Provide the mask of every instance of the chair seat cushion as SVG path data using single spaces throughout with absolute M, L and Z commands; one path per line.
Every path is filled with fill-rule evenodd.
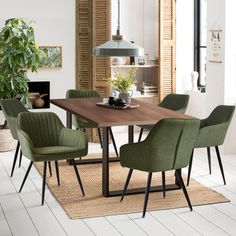
M 58 160 L 70 159 L 87 155 L 87 149 L 82 149 L 82 150 L 76 147 L 62 146 L 50 146 L 46 147 L 38 147 L 33 149 L 34 155 L 34 159 L 33 161 Z

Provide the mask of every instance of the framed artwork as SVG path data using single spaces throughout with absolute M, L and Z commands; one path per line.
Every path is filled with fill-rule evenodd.
M 209 62 L 220 63 L 222 62 L 222 30 L 218 29 L 214 30 L 209 30 L 210 36 L 210 40 L 209 57 Z
M 41 68 L 58 68 L 62 67 L 62 47 L 60 46 L 40 46 L 39 48 L 44 52 L 45 56 L 41 58 Z

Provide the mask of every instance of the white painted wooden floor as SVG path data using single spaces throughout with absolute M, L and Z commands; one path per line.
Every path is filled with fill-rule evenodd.
M 191 213 L 188 208 L 148 212 L 145 219 L 141 219 L 141 213 L 133 214 L 118 215 L 103 217 L 74 220 L 70 220 L 66 214 L 48 190 L 46 190 L 46 204 L 41 207 L 41 177 L 34 168 L 33 168 L 21 194 L 17 193 L 29 162 L 24 157 L 21 168 L 16 167 L 13 179 L 9 177 L 13 158 L 14 152 L 0 153 L 0 235 L 18 235 L 22 236 L 45 235 L 77 235 L 81 236 L 92 235 L 110 236 L 117 235 L 158 235 L 162 236 L 167 235 L 180 235 L 182 236 L 203 235 L 221 236 L 226 235 L 236 235 L 236 155 L 222 155 L 223 164 L 225 169 L 227 185 L 223 185 L 216 158 L 214 151 L 212 153 L 213 175 L 208 175 L 208 167 L 207 163 L 206 150 L 195 150 L 192 175 L 195 179 L 205 185 L 210 187 L 215 190 L 222 193 L 232 201 L 230 203 L 218 204 L 198 207 L 194 207 Z M 122 134 L 115 133 L 115 138 L 119 144 L 124 143 L 127 138 Z M 90 144 L 90 151 L 96 151 L 100 150 L 98 145 Z

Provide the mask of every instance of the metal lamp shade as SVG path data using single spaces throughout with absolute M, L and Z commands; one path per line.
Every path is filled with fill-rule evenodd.
M 141 47 L 122 39 L 114 40 L 115 39 L 112 40 L 107 42 L 94 48 L 93 50 L 93 54 L 96 56 L 115 56 L 113 57 L 131 56 L 135 57 L 144 55 L 144 48 Z

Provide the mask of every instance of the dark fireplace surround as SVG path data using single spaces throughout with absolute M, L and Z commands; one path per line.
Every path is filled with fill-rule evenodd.
M 50 82 L 48 81 L 30 81 L 29 83 L 28 81 L 29 91 L 29 97 L 32 103 L 33 110 L 34 109 L 46 109 L 50 108 Z

